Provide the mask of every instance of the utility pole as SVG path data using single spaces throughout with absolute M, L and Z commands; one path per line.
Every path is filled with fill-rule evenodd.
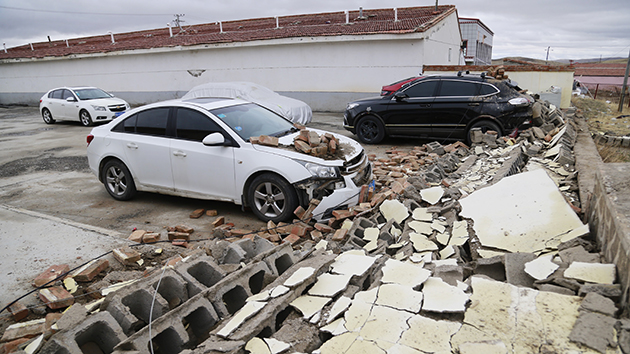
M 550 48 L 550 47 L 549 45 L 546 51 L 547 52 L 546 57 L 546 64 L 548 64 L 548 60 Z
M 627 64 L 623 83 L 622 87 L 621 96 L 618 109 L 619 112 L 622 112 L 625 97 L 625 93 L 627 85 L 628 78 L 630 69 L 630 51 L 629 53 L 628 60 Z
M 438 1 L 440 0 L 436 0 L 435 8 L 435 12 L 439 11 L 438 10 Z

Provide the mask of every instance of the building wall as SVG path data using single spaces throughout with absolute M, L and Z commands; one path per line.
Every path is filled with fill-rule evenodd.
M 343 111 L 347 102 L 359 98 L 378 95 L 382 86 L 402 78 L 419 74 L 424 64 L 458 64 L 460 37 L 456 12 L 426 31 L 411 34 L 355 36 L 308 37 L 262 41 L 150 49 L 56 58 L 12 60 L 0 61 L 0 104 L 37 104 L 40 97 L 53 87 L 87 85 L 100 87 L 136 105 L 180 97 L 194 86 L 211 81 L 250 81 L 266 86 L 279 93 L 306 101 L 315 111 Z
M 466 20 L 460 24 L 462 35 L 462 40 L 467 41 L 466 55 L 465 55 L 467 62 L 472 65 L 490 65 L 491 63 L 493 39 L 493 34 L 488 31 L 477 23 L 470 20 Z

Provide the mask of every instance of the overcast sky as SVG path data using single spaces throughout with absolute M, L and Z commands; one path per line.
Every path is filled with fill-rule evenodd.
M 154 0 L 0 0 L 0 41 L 6 43 L 7 48 L 26 44 L 46 41 L 49 35 L 53 41 L 107 33 L 109 31 L 116 33 L 164 27 L 174 19 L 174 14 L 184 14 L 184 25 L 264 17 L 350 10 L 355 10 L 361 6 L 365 9 L 422 6 L 435 6 L 434 1 L 394 0 L 387 1 L 377 0 L 319 0 L 315 1 L 295 0 L 178 0 L 174 1 Z M 549 59 L 580 59 L 606 57 L 627 57 L 630 49 L 630 0 L 454 0 L 440 2 L 440 4 L 455 4 L 460 17 L 478 18 L 494 32 L 493 59 L 509 56 L 520 56 L 545 60 L 549 46 Z

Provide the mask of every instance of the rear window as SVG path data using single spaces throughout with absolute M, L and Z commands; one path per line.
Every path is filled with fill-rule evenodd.
M 469 96 L 476 96 L 479 87 L 476 83 L 472 82 L 449 80 L 442 80 L 442 84 L 438 96 L 454 97 Z
M 167 127 L 169 113 L 170 107 L 163 107 L 161 108 L 150 109 L 133 115 L 116 125 L 112 130 L 118 132 L 134 133 L 146 135 L 161 136 L 165 136 Z
M 481 86 L 479 94 L 481 96 L 494 94 L 499 92 L 499 90 L 495 87 L 489 84 L 484 84 L 486 83 L 482 84 L 481 85 Z

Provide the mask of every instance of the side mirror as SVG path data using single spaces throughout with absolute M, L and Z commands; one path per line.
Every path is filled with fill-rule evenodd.
M 77 100 L 73 97 L 69 97 L 65 100 L 68 102 L 76 102 Z
M 394 97 L 397 102 L 399 102 L 403 101 L 409 97 L 408 95 L 403 92 L 396 92 L 394 96 Z
M 224 136 L 220 133 L 212 133 L 208 135 L 202 140 L 203 144 L 207 146 L 220 146 L 224 145 L 225 141 Z

